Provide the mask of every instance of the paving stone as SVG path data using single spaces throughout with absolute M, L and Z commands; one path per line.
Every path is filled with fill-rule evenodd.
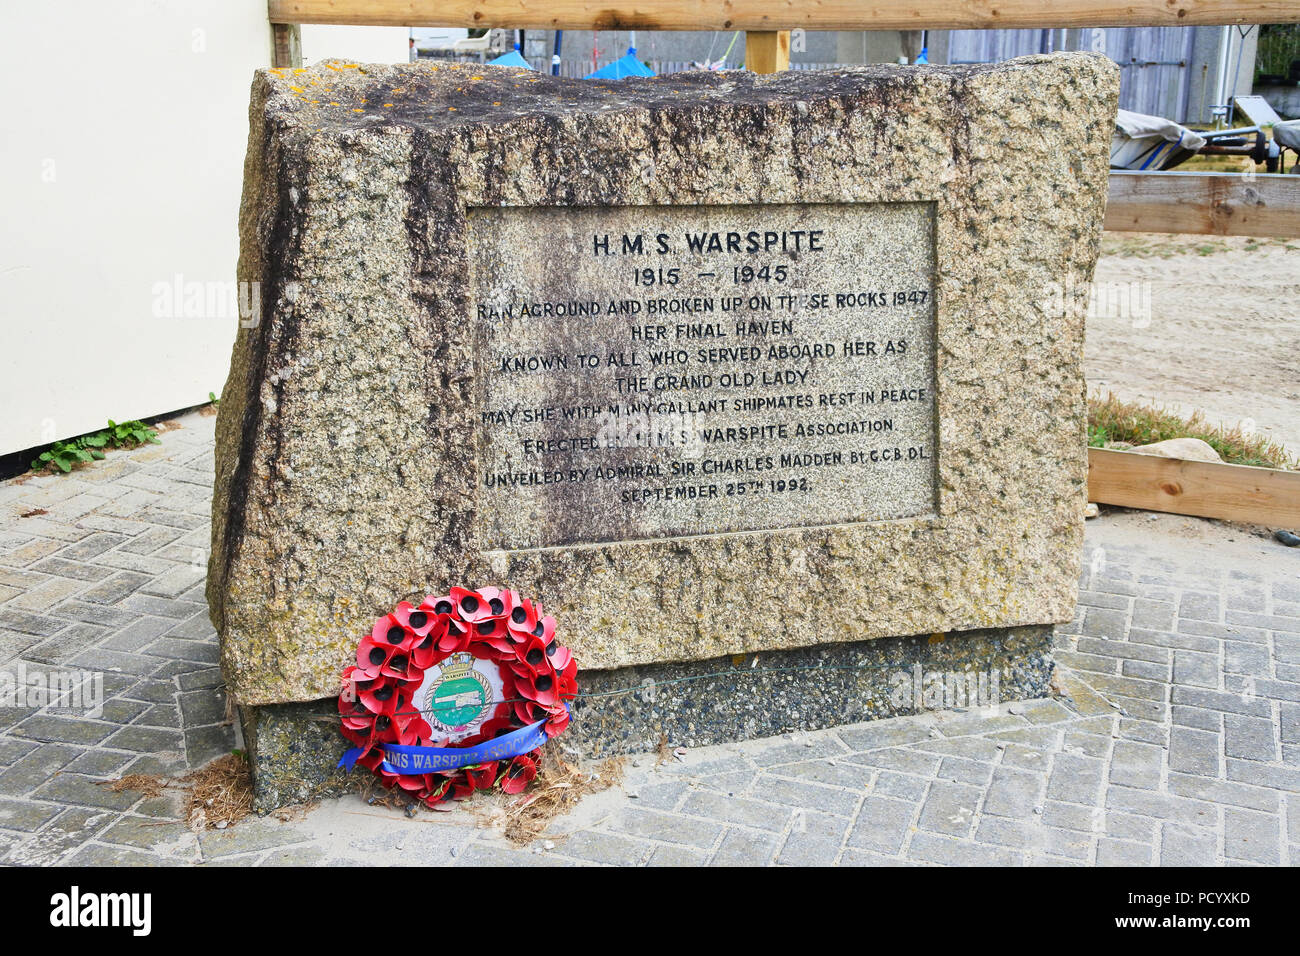
M 1012 851 L 963 840 L 924 833 L 916 833 L 909 847 L 908 854 L 911 859 L 956 866 L 1007 866 L 1018 865 L 1021 861 L 1021 855 Z
M 29 839 L 10 851 L 5 863 L 13 865 L 36 866 L 49 866 L 62 862 L 87 841 L 92 839 L 115 819 L 118 814 L 108 811 L 74 807 L 65 810 L 53 821 Z M 117 865 L 111 862 L 103 865 Z
M 892 797 L 904 800 L 921 800 L 930 782 L 926 778 L 889 771 L 880 771 L 870 792 L 874 795 Z
M 865 791 L 876 774 L 872 768 L 837 759 L 834 763 L 823 761 L 808 761 L 796 764 L 787 764 L 773 770 L 772 772 L 783 776 L 855 790 Z
M 1272 720 L 1228 714 L 1225 718 L 1224 735 L 1224 751 L 1227 756 L 1252 760 L 1268 761 L 1277 760 L 1277 748 L 1274 741 Z
M 625 810 L 612 822 L 611 827 L 626 834 L 667 842 L 710 849 L 716 843 L 724 828 L 715 821 L 704 821 L 652 811 Z
M 763 866 L 771 862 L 775 854 L 778 840 L 776 834 L 737 828 L 731 828 L 725 834 L 719 847 L 708 863 L 714 866 Z
M 1281 861 L 1281 842 L 1280 819 L 1275 815 L 1255 812 L 1247 810 L 1229 808 L 1224 810 L 1224 853 L 1227 858 L 1276 865 Z
M 170 619 L 145 615 L 137 618 L 125 627 L 120 629 L 101 645 L 107 649 L 131 652 L 136 652 L 151 643 L 175 623 Z
M 63 804 L 114 810 L 125 811 L 140 799 L 140 794 L 130 790 L 114 791 L 105 786 L 100 786 L 96 779 L 78 774 L 60 773 L 32 792 L 32 796 L 36 799 Z
M 10 630 L 40 637 L 50 637 L 66 626 L 67 622 L 55 618 L 5 607 L 0 607 L 0 627 Z
M 1150 865 L 1152 861 L 1152 847 L 1146 844 L 1113 839 L 1108 837 L 1099 838 L 1097 845 L 1096 862 L 1098 866 L 1124 866 L 1133 867 Z
M 1183 619 L 1196 619 L 1207 621 L 1216 622 L 1220 620 L 1221 610 L 1221 603 L 1218 594 L 1201 593 L 1193 591 L 1184 591 L 1178 603 L 1178 616 Z
M 9 732 L 13 735 L 39 741 L 84 745 L 91 745 L 101 742 L 113 732 L 114 727 L 109 723 L 52 716 L 44 714 L 37 714 L 30 717 Z
M 179 751 L 184 749 L 184 739 L 179 731 L 132 725 L 123 728 L 114 733 L 104 741 L 104 745 L 116 749 L 147 753 L 157 753 L 167 751 Z
M 119 603 L 152 580 L 150 575 L 132 571 L 122 571 L 82 592 L 80 596 L 81 600 L 94 603 L 111 605 Z
M 1245 783 L 1215 779 L 1210 777 L 1170 772 L 1166 786 L 1170 793 L 1193 798 L 1227 807 L 1240 807 L 1276 813 L 1279 807 L 1279 795 L 1277 791 L 1266 787 L 1253 786 Z
M 635 865 L 647 860 L 655 849 L 654 845 L 615 834 L 595 831 L 579 831 L 568 836 L 560 845 L 559 849 L 564 855 L 593 862 L 614 865 Z
M 1160 865 L 1165 866 L 1216 866 L 1216 838 L 1214 833 L 1206 830 L 1190 830 L 1171 824 L 1165 824 L 1162 829 Z
M 759 777 L 753 792 L 760 795 L 764 801 L 809 811 L 815 811 L 847 817 L 854 813 L 862 795 L 857 792 L 813 784 L 800 783 L 765 774 Z
M 1046 772 L 1050 767 L 1054 748 L 1041 747 L 1036 749 L 1026 745 L 1012 743 L 1007 745 L 1004 751 L 1002 766 L 1013 767 Z
M 942 780 L 972 784 L 982 786 L 989 780 L 993 769 L 993 764 L 984 762 L 956 757 L 948 757 L 943 760 L 937 773 L 938 777 Z
M 941 758 L 932 754 L 902 748 L 898 749 L 870 751 L 862 754 L 857 754 L 845 759 L 877 768 L 907 773 L 918 776 L 929 777 L 935 774 L 941 762 Z
M 789 808 L 744 798 L 728 797 L 721 794 L 704 791 L 695 791 L 688 794 L 682 806 L 683 813 L 745 826 L 777 831 L 782 830 L 791 818 Z
M 23 655 L 26 660 L 52 664 L 65 663 L 103 639 L 108 632 L 106 628 L 86 623 L 76 623 L 69 626 L 52 637 L 40 642 L 27 650 Z
M 812 866 L 827 866 L 835 863 L 850 823 L 845 818 L 816 812 L 806 812 L 795 815 L 785 841 L 775 861 L 781 865 Z
M 867 849 L 888 854 L 896 854 L 902 846 L 905 837 L 911 825 L 915 809 L 911 803 L 873 795 L 864 799 L 853 828 L 848 837 L 848 845 L 860 849 Z
M 1000 767 L 995 770 L 984 800 L 983 813 L 1024 819 L 1031 815 L 1035 806 L 1041 805 L 1043 786 L 1041 775 L 1032 772 Z
M 235 748 L 235 736 L 233 726 L 214 725 L 185 731 L 184 736 L 185 757 L 189 765 L 193 767 L 203 766 L 211 760 L 229 753 Z
M 981 790 L 972 786 L 941 780 L 931 783 L 917 825 L 922 829 L 957 836 L 967 836 L 973 827 L 975 812 L 980 800 Z
M 1082 629 L 1082 633 L 1099 638 L 1117 638 L 1123 636 L 1128 629 L 1128 613 L 1126 609 L 1115 609 L 1096 607 L 1088 607 L 1086 611 Z
M 120 847 L 95 844 L 88 844 L 71 857 L 66 863 L 71 867 L 154 867 L 179 865 L 181 861 L 172 859 L 156 854 Z
M 703 851 L 689 849 L 685 847 L 657 845 L 647 863 L 648 866 L 671 866 L 675 867 L 696 866 L 703 864 L 707 858 L 707 854 Z
M 1219 770 L 1220 736 L 1216 733 L 1184 727 L 1176 726 L 1171 729 L 1168 756 L 1168 765 L 1171 771 L 1217 777 Z
M 1142 598 L 1134 598 L 1131 620 L 1131 627 L 1164 631 L 1171 631 L 1174 627 L 1174 615 L 1175 609 L 1173 604 L 1153 601 Z
M 30 832 L 37 830 L 59 814 L 63 808 L 55 805 L 5 797 L 0 797 L 0 828 Z
M 1095 803 L 1101 782 L 1104 765 L 1099 759 L 1063 753 L 1056 757 L 1048 785 L 1047 796 L 1051 799 L 1090 805 Z
M 1159 787 L 1161 776 L 1162 755 L 1163 747 L 1122 740 L 1115 743 L 1112 753 L 1109 777 L 1111 783 L 1154 790 Z

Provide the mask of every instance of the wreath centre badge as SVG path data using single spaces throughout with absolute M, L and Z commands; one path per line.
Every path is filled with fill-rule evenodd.
M 476 734 L 497 703 L 505 699 L 504 682 L 497 664 L 489 660 L 477 659 L 464 651 L 452 655 L 441 663 L 426 670 L 421 684 L 412 696 L 412 706 L 423 715 L 436 736 L 445 735 L 449 743 L 456 743 Z

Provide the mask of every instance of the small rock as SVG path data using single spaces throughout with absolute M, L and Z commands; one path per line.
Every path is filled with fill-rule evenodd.
M 1000 742 L 996 744 L 996 750 L 1004 750 L 1008 747 L 1006 742 Z
M 1300 536 L 1288 530 L 1280 529 L 1274 531 L 1274 538 L 1282 544 L 1288 547 L 1295 547 L 1300 545 Z
M 1023 715 L 1025 711 L 1023 704 L 1017 703 L 1013 703 L 1008 708 L 1008 713 L 1012 715 Z
M 827 762 L 829 766 L 837 766 L 837 762 L 834 758 L 830 758 Z
M 223 820 L 219 821 L 214 825 L 217 830 L 222 830 L 226 829 L 228 825 L 228 821 Z
M 1099 514 L 1099 506 L 1095 503 L 1090 502 L 1086 504 L 1084 515 L 1086 519 L 1096 518 Z
M 639 793 L 635 791 L 630 791 L 626 794 L 629 799 L 639 799 Z
M 1222 460 L 1218 453 L 1205 441 L 1195 438 L 1175 438 L 1133 448 L 1132 453 L 1168 458 L 1209 462 L 1221 462 Z
M 931 728 L 928 734 L 929 738 L 939 738 L 942 734 L 935 728 Z
M 543 846 L 545 850 L 553 850 L 556 845 L 554 841 L 548 840 L 544 842 Z
M 1033 813 L 1036 815 L 1041 815 L 1043 812 L 1043 806 L 1035 806 L 1033 809 Z
M 455 847 L 451 847 L 453 848 L 450 848 L 450 854 L 453 858 L 457 856 L 457 850 Z

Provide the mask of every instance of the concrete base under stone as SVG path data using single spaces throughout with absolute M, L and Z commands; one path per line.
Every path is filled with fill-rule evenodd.
M 897 637 L 679 663 L 579 672 L 580 699 L 574 703 L 574 721 L 561 739 L 566 747 L 591 757 L 652 751 L 665 739 L 673 746 L 693 747 L 819 729 L 929 710 L 960 709 L 992 702 L 1038 698 L 1050 694 L 1052 627 L 1031 626 L 934 635 Z M 260 812 L 362 788 L 373 776 L 362 768 L 348 775 L 334 768 L 348 743 L 338 731 L 337 702 L 331 700 L 241 708 L 245 740 L 254 775 L 254 809 Z

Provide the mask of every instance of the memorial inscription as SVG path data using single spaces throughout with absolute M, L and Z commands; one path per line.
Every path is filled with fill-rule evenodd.
M 469 217 L 472 312 L 478 326 L 480 536 L 486 548 L 511 550 L 610 541 L 876 521 L 935 511 L 934 210 L 931 202 L 908 203 L 580 208 L 552 207 L 475 209 Z

